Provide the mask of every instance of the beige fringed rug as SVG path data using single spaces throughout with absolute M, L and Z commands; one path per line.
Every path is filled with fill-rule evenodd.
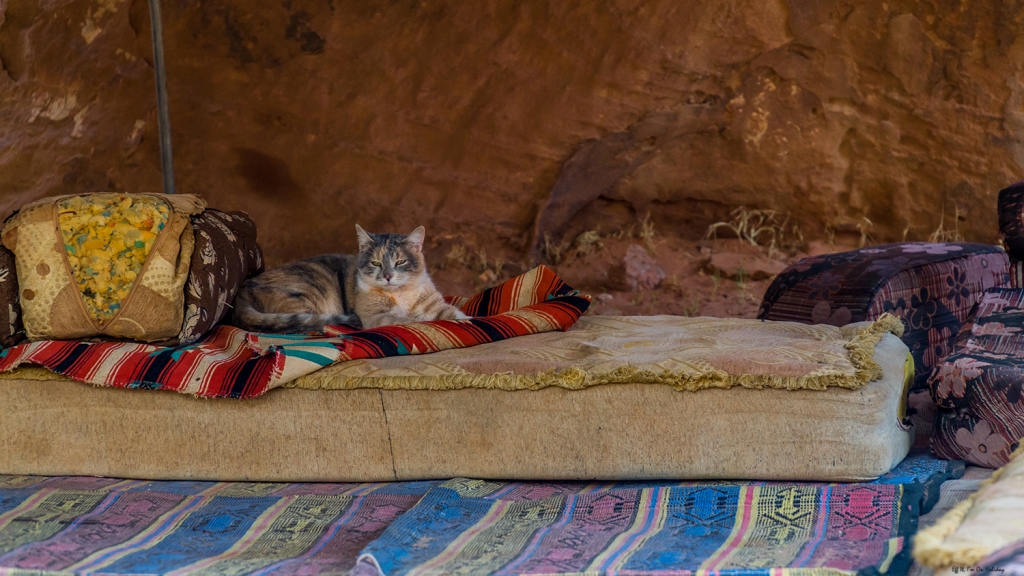
M 902 336 L 903 325 L 888 313 L 876 321 L 839 327 L 741 319 L 691 318 L 675 316 L 618 317 L 608 316 L 583 317 L 567 332 L 552 332 L 426 355 L 351 361 L 331 366 L 291 382 L 287 387 L 310 389 L 348 389 L 361 388 L 442 390 L 466 388 L 487 388 L 507 390 L 537 389 L 553 386 L 576 390 L 602 384 L 635 383 L 667 384 L 682 390 L 735 387 L 823 390 L 828 387 L 856 389 L 881 376 L 881 369 L 874 359 L 874 347 L 887 332 Z

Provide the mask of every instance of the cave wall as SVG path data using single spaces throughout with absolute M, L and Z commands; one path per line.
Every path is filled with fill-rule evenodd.
M 596 224 L 611 229 L 650 211 L 660 233 L 698 239 L 708 224 L 740 205 L 788 212 L 810 238 L 830 230 L 853 232 L 867 217 L 874 240 L 924 239 L 942 223 L 974 241 L 996 241 L 996 192 L 1024 175 L 1024 7 L 1020 1 L 664 0 L 607 0 L 603 2 L 380 0 L 163 0 L 176 177 L 179 192 L 198 193 L 222 209 L 245 209 L 255 217 L 270 262 L 355 247 L 354 222 L 373 230 L 409 230 L 422 223 L 435 238 L 461 235 L 504 257 L 527 259 L 547 231 L 556 238 Z M 39 196 L 101 190 L 160 191 L 159 158 L 146 0 L 0 0 L 0 211 L 5 213 Z

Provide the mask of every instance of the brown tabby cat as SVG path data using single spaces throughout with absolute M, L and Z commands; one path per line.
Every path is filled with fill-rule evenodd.
M 446 303 L 428 276 L 422 251 L 425 229 L 421 226 L 409 234 L 369 234 L 356 224 L 359 247 L 358 255 L 329 254 L 292 262 L 268 271 L 244 283 L 235 299 L 232 320 L 234 325 L 252 332 L 298 333 L 320 330 L 327 325 L 348 324 L 370 328 L 418 321 L 469 318 L 456 308 Z

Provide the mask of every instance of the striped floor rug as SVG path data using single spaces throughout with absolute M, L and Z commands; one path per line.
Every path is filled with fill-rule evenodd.
M 842 574 L 875 568 L 880 573 L 903 573 L 908 569 L 907 540 L 917 526 L 918 508 L 910 502 L 920 498 L 919 487 L 912 485 L 881 485 L 801 486 L 770 484 L 744 486 L 736 485 L 567 488 L 556 486 L 531 487 L 454 479 L 435 489 L 365 549 L 355 574 L 362 576 L 413 574 L 654 574 L 715 573 L 777 575 L 781 569 L 796 570 L 830 568 Z
M 668 576 L 797 576 L 906 574 L 911 563 L 909 538 L 915 533 L 921 508 L 930 508 L 938 498 L 941 481 L 963 474 L 963 462 L 945 462 L 917 454 L 877 481 L 871 483 L 837 484 L 743 482 L 557 484 L 553 483 L 508 483 L 455 478 L 430 490 L 423 499 L 363 550 L 352 576 L 451 574 L 504 575 L 522 574 Z
M 963 466 L 921 455 L 910 458 L 874 484 L 728 483 L 508 483 L 461 479 L 451 481 L 357 484 L 297 484 L 142 481 L 84 477 L 0 476 L 0 575 L 115 574 L 305 575 L 315 574 L 396 575 L 413 574 L 627 574 L 674 575 L 708 573 L 766 576 L 838 574 L 904 574 L 909 564 L 907 538 L 915 530 L 920 509 L 932 506 L 942 480 L 962 474 Z
M 293 484 L 135 481 L 85 477 L 53 478 L 22 476 L 0 476 L 0 575 L 55 574 L 152 574 L 267 575 L 344 574 L 353 564 L 360 550 L 421 498 L 436 483 L 424 482 L 367 484 Z

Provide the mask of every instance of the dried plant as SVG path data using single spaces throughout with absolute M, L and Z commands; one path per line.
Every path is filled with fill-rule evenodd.
M 560 264 L 565 252 L 569 247 L 569 243 L 564 241 L 557 243 L 553 242 L 549 233 L 545 233 L 544 240 L 544 246 L 543 251 L 546 258 L 550 264 L 555 265 Z
M 619 239 L 619 240 L 632 238 L 634 236 L 635 224 L 630 224 L 629 226 L 624 228 L 620 227 L 617 231 L 608 235 L 609 238 Z
M 943 206 L 941 219 L 938 227 L 928 238 L 929 242 L 937 243 L 940 242 L 963 242 L 964 238 L 959 231 L 959 222 L 961 218 L 961 213 L 958 206 L 955 210 L 954 229 L 948 230 L 944 228 L 945 210 Z
M 620 227 L 618 230 L 607 235 L 606 238 L 625 240 L 636 238 L 640 239 L 649 253 L 653 255 L 658 243 L 653 240 L 657 235 L 654 224 L 650 219 L 651 213 L 648 211 L 642 219 L 625 227 Z M 636 228 L 639 224 L 639 229 Z
M 791 231 L 796 241 L 796 242 L 791 243 L 795 246 L 804 246 L 806 243 L 805 238 L 800 227 L 797 223 L 793 223 L 791 227 Z
M 717 296 L 721 283 L 721 278 L 720 271 L 716 268 L 711 276 L 713 285 L 712 295 Z
M 488 264 L 488 260 L 485 249 L 481 249 L 476 252 L 476 261 L 473 267 L 474 271 L 481 273 L 485 271 L 489 268 Z
M 738 239 L 748 242 L 753 245 L 766 248 L 769 256 L 780 250 L 802 245 L 804 240 L 802 232 L 797 224 L 789 226 L 790 234 L 797 239 L 794 243 L 786 238 L 786 231 L 790 218 L 788 214 L 780 221 L 778 212 L 774 210 L 748 209 L 743 205 L 731 213 L 733 220 L 729 222 L 716 222 L 709 226 L 704 236 L 704 240 L 715 240 L 720 229 L 729 229 Z
M 834 247 L 835 243 L 836 229 L 830 224 L 826 224 L 824 232 L 825 232 L 825 238 L 826 242 L 830 247 Z
M 595 230 L 586 231 L 578 235 L 574 240 L 573 245 L 579 255 L 588 255 L 604 247 L 599 231 Z
M 856 227 L 860 234 L 859 248 L 860 246 L 862 248 L 870 244 L 875 244 L 875 241 L 867 231 L 874 225 L 867 217 L 862 216 L 861 221 Z
M 746 299 L 747 295 L 747 274 L 744 268 L 741 266 L 737 268 L 737 274 L 736 285 L 741 301 Z
M 653 222 L 650 221 L 650 213 L 649 210 L 640 223 L 640 229 L 638 234 L 649 254 L 653 255 L 655 250 L 655 246 L 653 239 L 656 234 Z
M 457 264 L 464 267 L 467 265 L 468 251 L 465 245 L 461 244 L 456 244 L 451 247 L 445 257 L 444 261 L 440 267 L 442 270 L 453 264 Z
M 695 317 L 699 315 L 700 307 L 700 302 L 695 298 L 691 300 L 689 305 L 684 306 L 683 311 L 683 316 L 688 317 Z
M 509 263 L 503 258 L 499 257 L 495 257 L 491 262 L 491 267 L 498 277 L 500 278 L 503 274 L 505 266 Z

